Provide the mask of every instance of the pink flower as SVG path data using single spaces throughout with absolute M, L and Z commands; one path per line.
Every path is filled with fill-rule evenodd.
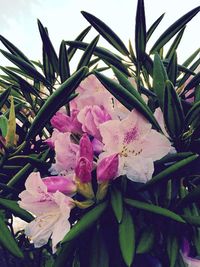
M 169 136 L 165 128 L 165 124 L 162 110 L 159 108 L 161 107 L 157 108 L 156 109 L 154 113 L 154 116 L 156 119 L 164 135 L 168 137 Z
M 131 111 L 128 117 L 121 121 L 119 120 L 111 120 L 104 123 L 100 125 L 99 129 L 101 134 L 104 145 L 104 152 L 100 155 L 100 159 L 101 159 L 114 154 L 119 154 L 119 164 L 118 175 L 126 175 L 131 180 L 139 182 L 146 182 L 151 178 L 154 171 L 153 161 L 160 159 L 167 154 L 168 154 L 171 148 L 171 145 L 168 139 L 163 135 L 152 129 L 152 125 L 139 113 L 135 110 Z
M 80 150 L 80 157 L 84 157 L 88 159 L 91 163 L 92 166 L 93 158 L 93 147 L 87 134 L 83 134 L 83 135 L 80 140 L 79 144 Z
M 187 240 L 184 240 L 182 255 L 184 263 L 189 267 L 200 267 L 200 260 L 198 259 L 194 259 L 196 258 L 189 257 L 190 249 L 189 244 Z
M 61 132 L 66 132 L 81 133 L 81 125 L 79 121 L 78 123 L 77 116 L 77 115 L 79 111 L 75 110 L 72 110 L 70 116 L 69 116 L 63 112 L 59 111 L 52 117 L 51 122 L 52 126 Z
M 99 130 L 99 125 L 111 119 L 111 117 L 108 113 L 104 108 L 105 107 L 101 106 L 94 105 L 92 106 L 87 106 L 82 109 L 79 113 L 77 117 L 79 121 L 82 125 L 82 130 L 92 136 L 98 139 L 100 139 L 101 138 Z
M 54 141 L 55 157 L 55 163 L 51 166 L 50 170 L 51 174 L 55 175 L 56 174 L 60 174 L 67 175 L 73 172 L 75 168 L 77 156 L 79 151 L 79 145 L 75 144 L 71 141 L 71 135 L 69 132 L 65 133 L 58 132 L 60 133 L 57 133 Z
M 33 213 L 36 217 L 32 222 L 27 225 L 25 229 L 25 233 L 30 239 L 34 244 L 35 247 L 40 247 L 46 244 L 51 236 L 53 253 L 56 251 L 56 245 L 63 239 L 66 234 L 70 229 L 70 224 L 68 220 L 73 203 L 73 199 L 69 197 L 58 191 L 54 193 L 48 192 L 48 188 L 42 180 L 39 173 L 37 172 L 30 174 L 25 183 L 25 190 L 19 194 L 19 198 L 22 200 L 18 202 L 20 207 Z
M 104 147 L 103 143 L 98 140 L 99 139 L 94 138 L 92 141 L 92 144 L 94 153 L 99 154 L 103 151 L 103 145 Z
M 76 192 L 76 185 L 72 178 L 71 177 L 57 176 L 49 176 L 51 177 L 46 177 L 42 179 L 43 183 L 47 186 L 47 191 L 50 193 L 54 193 L 57 191 L 59 191 L 66 195 L 71 196 Z
M 97 179 L 98 183 L 105 182 L 103 181 L 108 181 L 115 178 L 116 177 L 118 172 L 119 158 L 118 154 L 115 154 L 104 158 L 98 163 L 97 168 Z

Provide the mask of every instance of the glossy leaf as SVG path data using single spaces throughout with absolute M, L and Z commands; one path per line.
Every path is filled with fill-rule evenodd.
M 65 43 L 65 41 L 62 41 L 60 46 L 59 57 L 59 72 L 61 80 L 61 84 L 62 83 L 70 77 L 70 70 L 68 54 Z
M 48 55 L 45 50 L 43 45 L 42 53 L 43 61 L 43 65 L 42 69 L 46 78 L 49 82 L 49 83 L 53 85 L 55 81 L 55 71 L 53 66 L 50 60 L 49 59 Z
M 26 140 L 30 140 L 30 139 L 35 137 L 43 128 L 50 119 L 60 107 L 64 104 L 63 101 L 59 101 L 61 100 L 65 100 L 66 101 L 65 105 L 67 103 L 68 99 L 73 92 L 78 86 L 79 84 L 85 76 L 87 74 L 88 70 L 85 66 L 79 70 L 79 71 L 75 73 L 69 78 L 52 94 L 41 108 L 35 118 L 32 124 L 26 137 Z
M 135 108 L 144 115 L 147 119 L 149 121 L 158 129 L 160 129 L 160 128 L 152 113 L 150 113 L 138 99 L 125 88 L 114 81 L 112 79 L 108 78 L 104 75 L 95 71 L 95 74 L 96 76 L 99 80 L 105 87 L 111 93 L 125 106 L 130 110 L 131 110 L 134 108 Z
M 195 8 L 184 15 L 175 22 L 161 35 L 153 46 L 150 52 L 151 53 L 155 53 L 155 52 L 160 50 L 172 37 L 188 23 L 200 10 L 200 7 L 197 7 Z
M 122 195 L 120 191 L 114 187 L 113 187 L 111 191 L 111 203 L 113 211 L 118 222 L 119 223 L 121 223 L 122 218 L 123 214 L 123 202 Z
M 11 253 L 15 256 L 19 258 L 23 258 L 24 257 L 22 252 L 19 248 L 14 238 L 9 230 L 2 217 L 0 215 L 0 242 L 4 248 L 5 247 Z
M 176 50 L 173 55 L 171 57 L 169 63 L 167 67 L 167 74 L 169 79 L 172 83 L 175 87 L 176 86 L 176 82 L 178 70 L 177 61 L 177 57 Z
M 184 91 L 188 91 L 189 89 L 193 88 L 199 84 L 200 84 L 200 72 L 197 74 L 196 74 L 186 86 L 184 89 Z
M 125 199 L 125 203 L 135 208 L 149 212 L 159 215 L 160 215 L 178 222 L 182 223 L 186 223 L 184 219 L 180 216 L 170 210 L 166 209 L 156 205 L 152 204 L 150 204 L 143 202 L 131 199 Z
M 126 266 L 130 267 L 132 264 L 135 252 L 135 234 L 134 223 L 132 219 L 132 217 L 128 210 L 125 209 L 123 214 L 123 218 L 122 221 L 119 225 L 119 242 L 121 253 L 125 263 L 126 263 Z
M 77 69 L 77 70 L 84 66 L 88 66 L 91 58 L 93 54 L 95 48 L 97 44 L 99 39 L 99 34 L 98 36 L 93 39 L 93 40 L 88 46 L 82 56 L 78 64 Z
M 137 7 L 136 17 L 135 36 L 135 42 L 136 54 L 138 61 L 143 61 L 145 53 L 146 45 L 146 26 L 145 13 L 144 4 L 144 0 L 138 0 Z
M 3 93 L 0 94 L 0 111 L 1 109 L 7 100 L 11 92 L 11 88 L 6 89 Z
M 128 56 L 129 54 L 129 53 L 126 47 L 119 37 L 102 21 L 93 15 L 87 12 L 83 11 L 82 10 L 82 14 L 88 21 L 103 37 L 114 47 L 120 52 L 123 54 Z
M 167 81 L 166 84 L 164 99 L 164 108 L 163 113 L 164 119 L 167 129 L 169 133 L 172 138 L 178 138 L 181 134 L 183 132 L 184 122 L 184 115 L 182 106 L 179 97 L 176 92 L 174 87 L 170 81 Z
M 55 51 L 50 39 L 47 31 L 44 27 L 40 21 L 39 19 L 38 22 L 38 26 L 41 37 L 43 44 L 44 49 L 48 56 L 49 61 L 50 61 L 53 66 L 54 70 L 58 73 L 59 73 L 58 58 Z
M 101 216 L 105 210 L 107 206 L 107 202 L 104 202 L 98 205 L 94 208 L 86 213 L 71 229 L 65 236 L 61 243 L 62 244 L 73 240 L 79 236 L 92 226 Z
M 164 100 L 165 84 L 168 79 L 168 77 L 164 66 L 158 53 L 156 53 L 154 57 L 153 75 L 153 90 L 156 94 L 158 98 L 160 108 L 163 110 L 164 106 Z
M 185 63 L 181 64 L 186 67 L 188 67 L 192 62 L 199 54 L 200 52 L 200 48 L 196 49 L 198 50 L 194 50 L 196 51 L 190 56 L 189 57 L 186 61 L 183 62 Z
M 155 30 L 162 20 L 165 14 L 164 12 L 156 21 L 152 24 L 147 32 L 146 37 L 146 42 L 148 42 L 148 41 Z

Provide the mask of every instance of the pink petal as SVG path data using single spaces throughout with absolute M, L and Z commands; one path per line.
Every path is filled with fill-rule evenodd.
M 97 170 L 97 179 L 98 183 L 100 183 L 104 181 L 108 181 L 115 178 L 117 176 L 118 172 L 119 158 L 118 154 L 115 154 L 104 158 L 98 163 Z

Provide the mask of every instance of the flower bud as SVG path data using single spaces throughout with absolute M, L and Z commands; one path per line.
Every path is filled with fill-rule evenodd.
M 99 163 L 97 167 L 97 179 L 98 183 L 102 183 L 103 182 L 108 181 L 115 178 L 117 176 L 118 170 L 119 161 L 118 154 L 113 154 L 113 155 L 103 158 Z
M 82 183 L 86 183 L 90 182 L 92 178 L 91 174 L 92 168 L 91 162 L 85 157 L 80 157 L 76 166 L 75 171 L 76 175 L 78 178 Z
M 83 135 L 80 140 L 79 147 L 80 145 L 80 157 L 84 157 L 88 159 L 88 160 L 91 164 L 92 166 L 93 158 L 93 147 L 87 134 L 83 134 Z

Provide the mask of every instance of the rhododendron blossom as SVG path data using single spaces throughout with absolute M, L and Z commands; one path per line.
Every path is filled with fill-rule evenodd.
M 189 256 L 190 250 L 189 244 L 187 240 L 184 240 L 183 247 L 182 255 L 184 263 L 185 263 L 187 267 L 200 267 L 200 260 L 195 258 L 193 258 Z
M 112 120 L 104 123 L 100 125 L 100 131 L 104 145 L 104 152 L 100 155 L 100 159 L 116 153 L 119 154 L 119 166 L 118 175 L 126 175 L 131 180 L 139 182 L 146 182 L 151 178 L 154 171 L 153 161 L 160 159 L 167 154 L 168 154 L 171 148 L 171 145 L 168 139 L 163 135 L 152 129 L 152 125 L 139 113 L 135 110 L 133 110 L 128 117 L 121 121 L 119 120 Z
M 40 247 L 46 244 L 51 236 L 52 242 L 52 248 L 54 253 L 56 250 L 56 245 L 62 240 L 65 235 L 70 229 L 70 224 L 68 220 L 73 203 L 73 199 L 58 191 L 58 190 L 54 193 L 48 191 L 48 185 L 45 184 L 41 178 L 39 173 L 37 172 L 29 175 L 25 183 L 26 190 L 20 193 L 19 197 L 22 200 L 18 202 L 21 208 L 25 209 L 33 213 L 36 217 L 31 223 L 27 224 L 25 229 L 25 233 L 30 239 L 34 244 L 35 247 Z M 59 190 L 59 184 L 58 187 Z

